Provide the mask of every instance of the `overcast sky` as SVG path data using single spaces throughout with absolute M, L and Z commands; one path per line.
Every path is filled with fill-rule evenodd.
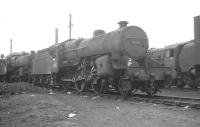
M 59 28 L 59 42 L 69 39 L 69 14 L 72 13 L 72 21 L 73 25 L 72 30 L 72 37 L 75 38 L 81 37 L 88 38 L 92 36 L 93 29 L 103 29 L 107 32 L 114 30 L 118 28 L 117 22 L 121 20 L 125 20 L 129 22 L 129 25 L 136 25 L 142 28 L 146 32 L 149 39 L 149 43 L 150 47 L 162 47 L 171 44 L 186 41 L 193 39 L 193 17 L 199 15 L 200 15 L 200 0 L 0 0 L 0 54 L 8 54 L 9 52 L 10 39 L 13 38 L 13 52 L 37 50 L 45 48 L 51 45 L 55 42 L 55 28 Z

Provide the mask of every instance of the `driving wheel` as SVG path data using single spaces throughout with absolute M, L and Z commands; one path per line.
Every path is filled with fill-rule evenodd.
M 75 87 L 78 92 L 88 91 L 87 90 L 87 82 L 84 80 L 79 80 L 81 81 L 76 81 L 75 83 Z
M 96 82 L 92 83 L 92 89 L 94 90 L 95 94 L 99 94 L 103 93 L 105 88 L 106 84 L 105 80 L 97 80 Z

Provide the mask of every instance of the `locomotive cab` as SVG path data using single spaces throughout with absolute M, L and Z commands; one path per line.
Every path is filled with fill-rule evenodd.
M 173 45 L 165 47 L 165 48 L 164 60 L 165 66 L 175 69 L 175 53 L 177 52 L 176 49 L 177 45 Z

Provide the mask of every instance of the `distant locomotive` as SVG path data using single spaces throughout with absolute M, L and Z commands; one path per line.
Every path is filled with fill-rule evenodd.
M 171 74 L 172 83 L 177 85 L 177 86 L 182 88 L 183 87 L 186 85 L 188 85 L 192 88 L 197 88 L 200 84 L 200 16 L 198 16 L 194 18 L 194 40 L 193 40 L 186 42 L 181 43 L 168 46 L 162 49 L 151 51 L 151 56 L 154 60 L 155 59 L 160 62 L 167 67 L 169 67 L 173 70 Z
M 6 58 L 7 64 L 7 81 L 9 82 L 24 81 L 28 81 L 29 77 L 31 73 L 32 67 L 31 68 L 32 62 L 32 58 L 31 56 L 33 55 L 23 52 L 19 52 L 17 53 L 13 53 Z
M 148 95 L 153 96 L 159 91 L 161 92 L 162 91 L 158 90 L 164 86 L 168 83 L 168 80 L 167 80 L 171 73 L 172 73 L 170 68 L 165 66 L 161 63 L 156 60 L 152 59 L 148 52 L 144 59 L 141 59 L 143 60 L 137 62 L 131 60 L 129 64 L 128 71 L 128 76 L 131 80 L 132 86 L 132 93 L 134 93 L 139 90 L 147 92 Z
M 0 60 L 0 82 L 6 82 L 7 69 L 7 65 L 6 61 L 3 57 L 2 55 L 2 58 Z

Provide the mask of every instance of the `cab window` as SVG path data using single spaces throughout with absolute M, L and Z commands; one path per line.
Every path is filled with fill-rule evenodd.
M 174 57 L 174 53 L 175 53 L 174 49 L 170 49 L 166 51 L 166 57 Z

